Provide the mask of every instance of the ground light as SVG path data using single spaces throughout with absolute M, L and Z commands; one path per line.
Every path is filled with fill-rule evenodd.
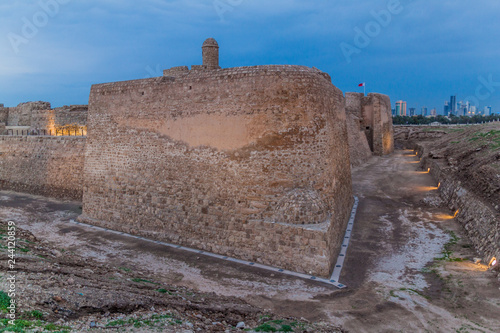
M 438 186 L 438 190 L 441 186 L 441 183 L 439 181 Z
M 496 258 L 497 257 L 493 257 L 490 261 L 488 267 L 489 268 L 496 266 L 498 262 Z
M 454 215 L 454 218 L 457 217 L 457 216 L 459 212 L 459 210 L 457 210 Z

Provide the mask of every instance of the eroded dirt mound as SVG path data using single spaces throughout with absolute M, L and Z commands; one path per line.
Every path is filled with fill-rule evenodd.
M 16 266 L 16 301 L 18 302 L 16 332 L 29 331 L 49 331 L 54 330 L 72 332 L 118 329 L 137 332 L 223 332 L 243 328 L 260 331 L 311 332 L 344 332 L 339 328 L 332 325 L 310 323 L 305 320 L 278 317 L 257 307 L 253 306 L 238 298 L 218 296 L 214 293 L 199 293 L 184 287 L 174 286 L 163 283 L 161 278 L 148 273 L 147 278 L 140 267 L 118 267 L 81 257 L 77 253 L 56 249 L 46 241 L 40 241 L 30 232 L 17 227 Z M 0 221 L 1 253 L 0 267 L 7 267 L 7 221 Z M 9 289 L 5 274 L 0 280 L 0 305 L 2 312 L 1 317 L 6 318 L 6 305 L 9 299 L 5 292 Z M 5 331 L 7 324 L 7 319 L 0 319 L 0 331 Z
M 438 162 L 449 172 L 454 173 L 454 177 L 462 182 L 463 186 L 478 196 L 492 203 L 497 212 L 500 212 L 500 122 L 488 123 L 490 124 L 463 126 L 433 127 L 425 126 L 414 126 L 408 127 L 396 126 L 395 131 L 396 144 L 401 148 L 414 148 L 416 142 L 424 146 L 430 157 Z

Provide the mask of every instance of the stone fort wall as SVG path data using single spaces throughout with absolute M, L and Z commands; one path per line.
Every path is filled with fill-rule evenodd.
M 346 94 L 346 111 L 352 123 L 359 122 L 360 130 L 364 131 L 370 150 L 376 155 L 380 156 L 390 154 L 394 151 L 394 134 L 393 129 L 390 98 L 386 95 L 375 93 L 371 93 L 366 96 L 362 93 L 354 93 L 350 92 Z M 356 145 L 351 144 L 351 152 L 353 156 L 364 155 L 364 152 L 354 151 Z M 359 136 L 358 131 L 354 130 L 355 126 L 352 126 L 353 130 L 351 132 L 353 136 Z
M 44 195 L 56 198 L 82 200 L 83 178 L 84 150 L 86 139 L 81 137 L 61 137 L 11 136 L 0 136 L 0 189 Z
M 259 66 L 199 71 L 174 70 L 159 78 L 95 85 L 91 89 L 89 109 L 89 127 L 85 166 L 83 221 L 152 238 L 320 276 L 328 276 L 338 253 L 353 202 L 343 93 L 331 84 L 328 75 L 317 70 L 298 66 Z M 183 73 L 176 78 L 173 72 Z
M 6 107 L 0 106 L 0 124 L 4 124 L 7 126 L 18 126 L 29 127 L 34 130 L 44 130 L 54 132 L 56 127 L 74 124 L 85 127 L 87 123 L 88 105 L 74 105 L 61 107 L 52 109 L 50 103 L 46 102 L 28 102 L 22 103 L 15 107 Z M 0 135 L 4 132 L 0 130 Z

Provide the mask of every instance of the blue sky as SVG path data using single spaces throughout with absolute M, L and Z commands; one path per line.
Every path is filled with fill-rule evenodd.
M 488 104 L 500 113 L 500 19 L 500 2 L 496 0 L 349 0 L 285 0 L 264 1 L 260 0 L 145 0 L 141 1 L 119 0 L 58 0 L 24 1 L 4 0 L 0 5 L 0 102 L 10 107 L 26 101 L 41 100 L 52 102 L 53 107 L 71 104 L 87 104 L 91 84 L 136 79 L 161 75 L 162 70 L 173 66 L 201 64 L 201 43 L 208 37 L 216 37 L 220 46 L 221 67 L 274 64 L 293 64 L 317 67 L 331 75 L 334 84 L 343 91 L 363 91 L 356 85 L 366 81 L 368 92 L 388 93 L 393 103 L 400 99 L 406 100 L 409 107 L 435 107 L 442 113 L 444 101 L 456 93 L 458 101 L 468 99 L 481 108 Z

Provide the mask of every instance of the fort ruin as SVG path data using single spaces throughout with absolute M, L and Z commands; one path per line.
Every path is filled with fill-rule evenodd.
M 351 182 L 351 158 L 363 146 L 362 160 L 370 156 L 388 154 L 394 150 L 389 97 L 378 94 L 362 95 L 344 94 L 332 84 L 329 75 L 316 69 L 302 66 L 279 65 L 227 68 L 219 67 L 219 47 L 215 39 L 207 39 L 202 47 L 203 65 L 175 67 L 164 71 L 164 77 L 94 85 L 91 90 L 88 111 L 82 106 L 69 118 L 89 127 L 88 137 L 0 136 L 0 188 L 74 199 L 83 198 L 83 211 L 80 221 L 142 236 L 318 276 L 329 276 L 340 248 L 353 202 Z M 64 118 L 44 104 L 18 107 L 15 111 L 0 109 L 0 122 L 33 128 L 49 128 L 51 123 Z

